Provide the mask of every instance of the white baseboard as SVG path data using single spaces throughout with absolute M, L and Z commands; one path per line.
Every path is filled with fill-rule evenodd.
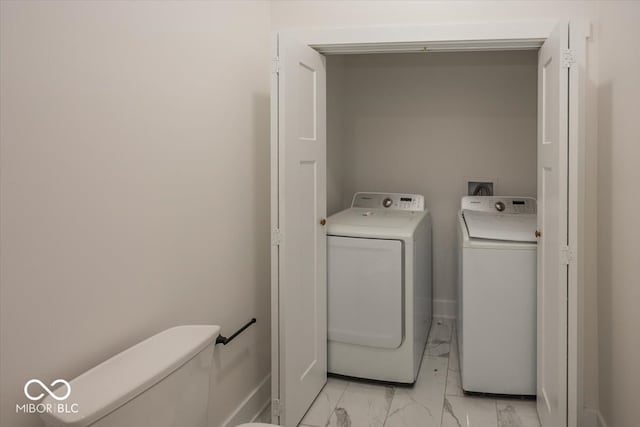
M 583 412 L 582 427 L 608 427 L 608 426 L 599 410 L 592 408 L 585 408 Z
M 433 317 L 451 319 L 455 319 L 457 316 L 457 301 L 455 300 L 434 299 L 433 304 Z
M 271 401 L 271 375 L 269 374 L 263 379 L 257 387 L 252 390 L 249 394 L 229 417 L 222 423 L 222 427 L 234 427 L 244 423 L 249 423 L 254 421 L 262 412 Z

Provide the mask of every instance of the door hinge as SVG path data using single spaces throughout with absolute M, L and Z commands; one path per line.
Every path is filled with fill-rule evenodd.
M 567 265 L 571 264 L 575 262 L 576 258 L 575 250 L 572 249 L 567 246 L 565 246 L 561 248 L 561 261 L 562 265 Z
M 563 49 L 561 55 L 561 64 L 563 68 L 571 68 L 575 62 L 575 57 L 573 51 L 570 49 Z
M 271 244 L 274 246 L 278 246 L 281 244 L 282 240 L 282 234 L 280 230 L 281 229 L 273 229 L 271 235 Z
M 280 70 L 280 62 L 279 57 L 274 57 L 272 60 L 272 72 L 275 74 L 279 74 Z
M 271 412 L 273 417 L 280 417 L 283 409 L 283 407 L 279 399 L 275 399 L 273 400 L 272 401 L 271 408 Z

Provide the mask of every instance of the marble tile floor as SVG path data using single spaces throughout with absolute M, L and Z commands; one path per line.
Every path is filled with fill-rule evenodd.
M 455 322 L 447 319 L 435 319 L 433 324 L 417 381 L 413 387 L 395 386 L 353 381 L 331 377 L 299 425 L 301 427 L 540 427 L 534 400 L 500 399 L 487 397 L 465 396 L 461 389 L 455 327 Z

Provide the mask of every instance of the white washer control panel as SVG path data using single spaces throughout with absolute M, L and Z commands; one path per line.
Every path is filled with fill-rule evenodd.
M 490 196 L 467 196 L 462 198 L 461 205 L 461 211 L 469 210 L 510 214 L 536 214 L 537 208 L 536 199 L 527 197 L 512 197 Z
M 412 194 L 390 193 L 359 192 L 354 195 L 351 207 L 356 208 L 389 209 L 395 210 L 418 211 L 424 211 L 424 197 L 421 195 Z

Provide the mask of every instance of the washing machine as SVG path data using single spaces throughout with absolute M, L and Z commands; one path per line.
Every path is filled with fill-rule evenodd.
M 432 301 L 431 221 L 430 213 L 425 209 L 423 196 L 413 194 L 361 193 L 354 194 L 351 207 L 328 218 L 328 252 L 327 256 L 328 278 L 328 371 L 333 374 L 398 383 L 415 383 L 431 323 Z
M 458 289 L 458 341 L 462 389 L 467 392 L 518 395 L 535 395 L 536 391 L 536 227 L 536 199 L 523 197 L 496 197 L 470 196 L 462 199 L 458 220 L 459 266 Z

